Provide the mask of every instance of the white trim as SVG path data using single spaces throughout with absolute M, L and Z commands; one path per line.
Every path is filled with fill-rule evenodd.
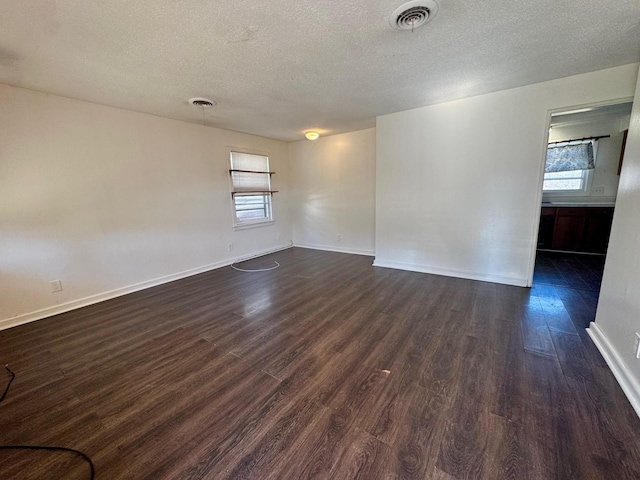
M 309 244 L 304 244 L 294 243 L 293 246 L 296 247 L 310 249 L 318 250 L 352 254 L 370 256 L 374 256 L 376 252 L 368 250 L 355 249 L 321 245 Z
M 272 219 L 264 221 L 256 222 L 246 222 L 238 224 L 233 226 L 233 231 L 245 230 L 255 228 L 270 226 L 274 225 L 276 221 Z
M 291 248 L 291 241 L 285 245 L 261 251 L 251 255 L 222 261 L 145 281 L 124 287 L 93 295 L 50 307 L 0 320 L 0 330 L 6 329 L 70 311 L 131 293 L 163 284 L 219 268 L 230 265 L 233 263 Z
M 640 383 L 633 375 L 618 352 L 613 346 L 606 335 L 595 322 L 591 322 L 589 328 L 586 329 L 591 338 L 602 355 L 613 374 L 638 416 L 640 417 Z
M 376 258 L 372 266 L 412 271 L 423 273 L 433 274 L 496 283 L 504 284 L 522 287 L 528 286 L 526 278 L 522 277 L 515 277 L 500 275 L 485 274 L 473 272 L 460 271 L 456 270 L 439 268 L 425 265 L 404 263 L 400 262 L 392 262 L 380 260 Z

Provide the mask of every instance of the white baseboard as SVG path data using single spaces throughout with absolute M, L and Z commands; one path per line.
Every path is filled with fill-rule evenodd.
M 622 359 L 618 352 L 613 346 L 606 335 L 595 322 L 591 322 L 589 328 L 586 329 L 598 349 L 630 402 L 636 413 L 640 418 L 640 383 L 633 375 Z
M 291 248 L 291 243 L 274 248 L 253 253 L 253 254 L 222 261 L 164 276 L 105 292 L 85 297 L 35 311 L 0 320 L 0 330 L 6 329 L 38 320 L 93 304 L 102 302 L 117 297 L 163 284 L 226 266 L 233 263 Z
M 526 287 L 528 282 L 525 278 L 498 275 L 482 274 L 478 273 L 439 268 L 418 264 L 412 264 L 400 262 L 392 262 L 376 259 L 373 261 L 373 266 L 411 271 L 453 277 L 504 284 L 515 286 Z
M 304 244 L 294 243 L 293 246 L 295 247 L 326 251 L 341 253 L 355 254 L 358 255 L 372 256 L 376 255 L 374 251 L 355 249 L 338 247 L 328 246 L 309 244 Z

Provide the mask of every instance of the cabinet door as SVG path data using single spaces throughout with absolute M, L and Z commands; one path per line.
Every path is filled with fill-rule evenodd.
M 586 215 L 582 208 L 564 209 L 559 208 L 557 215 L 553 243 L 553 249 L 559 250 L 576 251 L 582 251 L 584 239 Z M 562 210 L 572 210 L 564 212 Z
M 586 220 L 585 231 L 584 251 L 592 253 L 606 253 L 611 228 L 612 218 L 612 209 L 597 209 L 593 208 Z
M 541 210 L 541 214 L 538 237 L 538 248 L 547 249 L 552 248 L 555 223 L 556 208 L 543 207 Z

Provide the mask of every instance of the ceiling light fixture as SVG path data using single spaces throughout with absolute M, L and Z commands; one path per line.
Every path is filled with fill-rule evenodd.
M 401 30 L 413 30 L 425 24 L 433 19 L 436 15 L 438 11 L 438 5 L 435 0 L 413 0 L 402 5 L 394 10 L 389 18 L 389 22 L 392 27 Z
M 314 131 L 309 131 L 305 133 L 305 137 L 309 140 L 315 140 L 319 138 L 319 133 Z

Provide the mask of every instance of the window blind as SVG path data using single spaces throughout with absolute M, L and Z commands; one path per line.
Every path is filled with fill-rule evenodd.
M 232 170 L 244 170 L 248 172 L 231 172 L 231 174 L 234 192 L 253 191 L 270 191 L 270 175 L 266 173 L 269 172 L 269 160 L 267 156 L 258 155 L 235 152 L 231 152 L 231 164 Z M 265 172 L 264 174 L 249 173 L 251 172 Z

